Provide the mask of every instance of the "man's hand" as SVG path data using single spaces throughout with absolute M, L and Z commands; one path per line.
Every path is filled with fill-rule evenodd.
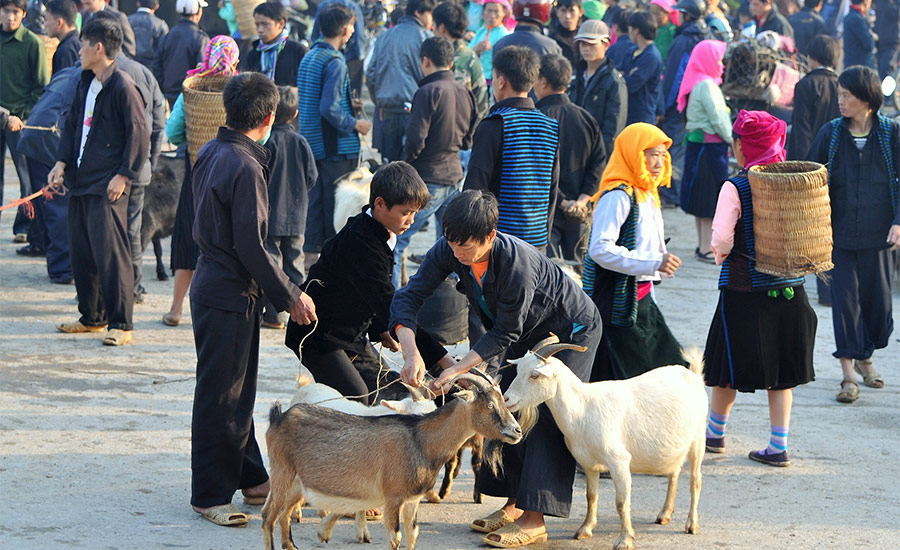
M 389 331 L 385 331 L 379 335 L 383 346 L 392 352 L 396 352 L 401 350 L 400 344 L 392 338 Z
M 405 384 L 415 387 L 422 387 L 426 371 L 426 367 L 422 358 L 417 349 L 412 353 L 404 353 L 405 357 L 404 365 L 401 371 L 401 378 Z
M 682 264 L 681 259 L 671 253 L 667 253 L 663 255 L 663 260 L 658 270 L 659 272 L 669 276 L 673 276 L 678 267 Z
M 128 178 L 117 173 L 110 181 L 107 188 L 107 194 L 110 202 L 116 202 L 122 195 L 127 186 Z
M 463 365 L 458 364 L 444 370 L 439 377 L 433 380 L 430 385 L 430 389 L 436 393 L 446 393 L 450 388 L 454 379 L 458 376 L 468 371 L 472 367 L 466 367 Z
M 7 128 L 12 132 L 18 132 L 24 128 L 24 123 L 19 117 L 15 116 L 9 116 L 8 120 L 8 124 Z
M 47 183 L 53 188 L 57 189 L 63 185 L 64 179 L 64 174 L 66 166 L 66 162 L 58 161 L 48 175 L 48 179 Z
M 370 121 L 362 119 L 357 119 L 355 126 L 355 130 L 360 134 L 365 136 L 371 130 L 372 124 Z
M 895 251 L 900 249 L 900 225 L 892 225 L 889 231 L 887 241 L 891 246 L 891 251 Z
M 290 308 L 290 318 L 299 324 L 306 325 L 310 324 L 317 320 L 315 304 L 309 295 L 304 292 L 302 292 L 299 298 Z

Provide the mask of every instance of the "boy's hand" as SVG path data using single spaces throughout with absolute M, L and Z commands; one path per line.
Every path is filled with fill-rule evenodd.
M 48 179 L 47 183 L 54 188 L 57 189 L 62 186 L 64 179 L 64 172 L 66 167 L 66 163 L 60 161 L 55 164 L 53 168 L 48 175 Z
M 117 173 L 110 181 L 107 188 L 108 197 L 110 202 L 114 202 L 120 198 L 127 186 L 128 178 Z
M 355 126 L 355 130 L 360 134 L 365 136 L 371 130 L 372 124 L 370 121 L 362 119 L 357 119 Z
M 289 312 L 291 319 L 299 324 L 306 325 L 310 324 L 317 320 L 315 309 L 315 305 L 311 297 L 304 292 L 302 292 L 299 298 L 291 307 Z
M 386 331 L 380 334 L 381 344 L 387 349 L 393 352 L 397 352 L 401 350 L 400 344 L 391 337 L 389 331 Z
M 18 132 L 24 128 L 24 123 L 19 117 L 15 116 L 9 116 L 8 123 L 7 127 L 9 131 L 14 132 Z

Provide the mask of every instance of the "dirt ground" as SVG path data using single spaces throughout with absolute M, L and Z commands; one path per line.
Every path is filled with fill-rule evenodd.
M 0 521 L 0 549 L 9 550 L 44 548 L 129 549 L 192 548 L 262 549 L 259 506 L 245 506 L 238 494 L 233 501 L 253 517 L 247 529 L 227 529 L 208 523 L 190 510 L 190 416 L 196 362 L 188 308 L 182 325 L 171 329 L 159 322 L 171 299 L 172 283 L 156 281 L 151 250 L 145 255 L 144 282 L 149 294 L 145 303 L 135 307 L 134 343 L 122 348 L 101 347 L 99 335 L 64 335 L 55 331 L 55 323 L 77 319 L 74 287 L 49 284 L 43 259 L 17 257 L 11 231 L 13 216 L 4 211 L 0 224 L 0 491 L 7 509 Z M 728 427 L 728 452 L 705 457 L 699 535 L 689 536 L 682 533 L 689 497 L 687 473 L 683 474 L 673 523 L 662 527 L 653 524 L 665 494 L 665 479 L 638 475 L 634 478 L 632 511 L 638 549 L 780 548 L 817 549 L 849 547 L 892 550 L 900 547 L 900 344 L 896 333 L 887 349 L 877 352 L 875 361 L 888 383 L 881 391 L 863 387 L 859 402 L 847 406 L 834 401 L 841 373 L 834 358 L 830 310 L 815 303 L 815 284 L 807 285 L 819 322 L 816 356 L 817 381 L 797 389 L 789 444 L 793 466 L 781 470 L 747 460 L 747 451 L 765 446 L 769 432 L 765 394 L 740 394 Z M 665 211 L 671 250 L 686 260 L 675 278 L 658 287 L 658 301 L 674 333 L 684 345 L 703 345 L 715 303 L 717 269 L 691 259 L 695 238 L 693 220 L 679 211 Z M 471 504 L 472 473 L 465 467 L 447 503 L 420 506 L 421 549 L 440 550 L 484 547 L 468 526 L 469 520 L 496 510 L 501 499 L 487 498 L 483 505 Z M 275 400 L 288 401 L 292 393 L 298 364 L 281 342 L 281 331 L 264 330 L 261 335 L 260 377 L 256 413 L 257 437 L 263 446 L 267 411 Z M 584 514 L 584 478 L 577 476 L 571 518 L 549 519 L 550 549 L 610 548 L 619 533 L 612 484 L 602 481 L 598 521 L 593 540 L 571 540 Z M 302 523 L 292 528 L 300 548 L 327 548 L 314 537 L 318 517 L 309 509 Z M 356 548 L 353 526 L 344 520 L 329 547 Z M 18 181 L 7 162 L 5 200 L 18 197 Z M 381 524 L 372 525 L 373 547 L 383 547 L 387 540 Z M 416 236 L 412 251 L 423 251 L 434 234 Z M 900 295 L 894 293 L 894 311 L 900 311 Z

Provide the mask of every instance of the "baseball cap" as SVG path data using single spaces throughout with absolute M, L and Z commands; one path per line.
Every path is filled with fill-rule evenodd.
M 576 41 L 583 41 L 593 43 L 603 40 L 610 41 L 610 30 L 606 23 L 599 20 L 595 20 L 591 19 L 584 22 L 579 29 L 574 39 Z
M 198 13 L 201 7 L 202 8 L 208 7 L 208 3 L 204 0 L 177 0 L 176 7 L 176 12 L 180 14 L 191 15 Z

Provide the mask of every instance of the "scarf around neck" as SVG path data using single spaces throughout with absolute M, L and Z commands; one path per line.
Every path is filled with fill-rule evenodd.
M 286 28 L 272 44 L 264 44 L 261 39 L 255 49 L 261 53 L 261 72 L 267 75 L 270 79 L 274 80 L 275 67 L 278 56 L 285 46 L 288 38 L 288 32 Z

